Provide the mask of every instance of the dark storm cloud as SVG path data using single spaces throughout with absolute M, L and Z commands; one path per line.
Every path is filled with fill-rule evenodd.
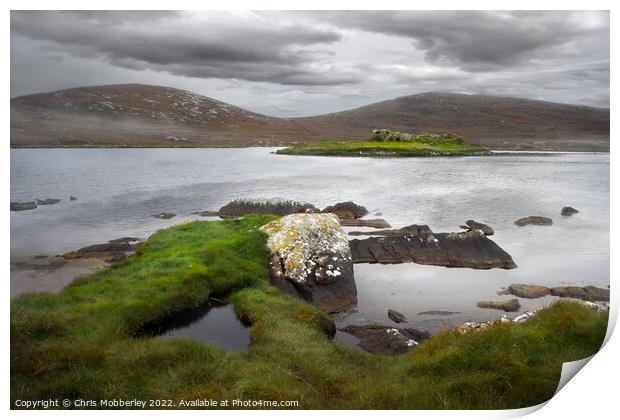
M 307 85 L 328 85 L 354 83 L 360 80 L 356 76 L 316 65 L 326 54 L 320 50 L 305 48 L 319 44 L 327 44 L 339 41 L 342 37 L 337 32 L 317 29 L 299 24 L 268 25 L 251 19 L 230 25 L 224 21 L 187 21 L 182 12 L 94 12 L 25 11 L 11 13 L 11 29 L 15 34 L 42 42 L 47 49 L 60 51 L 81 57 L 102 57 L 114 65 L 135 70 L 152 69 L 182 76 L 209 78 L 235 78 L 252 81 Z
M 466 70 L 483 71 L 523 65 L 534 60 L 547 60 L 554 57 L 587 56 L 595 52 L 608 57 L 609 43 L 609 14 L 604 12 L 530 11 L 497 12 L 487 11 L 382 11 L 370 13 L 369 12 L 325 12 L 324 19 L 341 28 L 349 28 L 409 38 L 416 48 L 423 50 L 429 62 L 457 65 Z

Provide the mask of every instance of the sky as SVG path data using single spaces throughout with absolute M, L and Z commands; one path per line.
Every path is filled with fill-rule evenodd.
M 12 11 L 11 19 L 11 97 L 81 86 L 121 83 L 143 83 L 185 89 L 267 115 L 284 117 L 305 116 L 340 111 L 396 97 L 431 91 L 507 96 L 609 108 L 610 47 L 609 12 L 601 11 L 162 11 Z

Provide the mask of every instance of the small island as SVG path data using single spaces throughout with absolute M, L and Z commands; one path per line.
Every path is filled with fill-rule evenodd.
M 346 140 L 342 141 L 326 141 L 315 144 L 289 147 L 277 150 L 275 154 L 293 155 L 340 156 L 400 157 L 447 156 L 486 155 L 491 154 L 488 150 L 468 143 L 461 137 L 452 133 L 444 134 L 431 134 L 425 133 L 417 134 L 397 132 L 385 129 L 373 130 L 372 139 L 359 141 Z

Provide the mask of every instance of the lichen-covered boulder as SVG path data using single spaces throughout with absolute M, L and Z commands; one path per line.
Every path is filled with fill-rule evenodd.
M 232 201 L 219 209 L 218 214 L 221 217 L 240 217 L 249 214 L 273 214 L 282 216 L 297 213 L 305 213 L 318 212 L 314 205 L 310 203 L 291 200 L 275 197 L 277 198 L 240 198 Z
M 339 222 L 338 217 L 333 214 L 292 214 L 265 225 L 261 229 L 269 235 L 267 245 L 271 252 L 268 265 L 271 282 L 285 292 L 302 298 L 331 312 L 343 311 L 357 303 L 357 293 L 354 280 L 351 253 L 346 235 Z

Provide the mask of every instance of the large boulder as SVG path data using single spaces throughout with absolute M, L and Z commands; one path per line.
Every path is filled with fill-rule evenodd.
M 221 218 L 232 217 L 241 217 L 248 214 L 272 214 L 282 216 L 297 213 L 306 213 L 319 212 L 311 203 L 290 200 L 281 198 L 258 198 L 256 199 L 236 199 L 227 204 L 219 209 L 218 214 Z
M 322 213 L 332 213 L 336 214 L 339 218 L 344 219 L 349 219 L 354 218 L 356 219 L 361 218 L 368 214 L 368 210 L 363 206 L 358 205 L 351 201 L 346 202 L 341 202 L 331 206 L 329 206 L 322 210 Z
M 530 216 L 524 217 L 519 219 L 514 222 L 515 225 L 520 226 L 532 225 L 549 226 L 553 224 L 553 222 L 551 218 L 540 216 Z
M 33 201 L 34 202 L 10 202 L 10 211 L 20 211 L 36 209 L 37 208 L 37 204 Z
M 551 295 L 555 296 L 572 298 L 595 302 L 598 301 L 610 301 L 610 292 L 608 289 L 604 289 L 593 286 L 580 287 L 574 286 L 560 286 L 551 288 L 550 291 Z
M 477 306 L 481 308 L 494 309 L 502 310 L 506 312 L 517 312 L 520 308 L 520 304 L 517 298 L 505 301 L 482 301 L 478 302 Z
M 260 228 L 269 235 L 267 245 L 271 252 L 268 265 L 271 282 L 285 292 L 304 299 L 331 312 L 344 311 L 357 303 L 357 293 L 353 273 L 353 264 L 347 238 L 335 214 L 294 214 L 283 217 Z
M 562 208 L 561 213 L 562 216 L 571 216 L 578 213 L 580 212 L 576 209 L 572 207 L 568 206 Z
M 360 240 L 356 239 L 349 241 L 354 263 L 394 263 L 415 262 L 420 264 L 435 265 L 450 267 L 466 267 L 480 269 L 500 268 L 509 269 L 515 268 L 516 265 L 509 254 L 478 230 L 470 232 L 454 233 L 432 233 L 428 230 L 424 233 L 405 235 L 390 235 L 382 237 L 372 237 Z

